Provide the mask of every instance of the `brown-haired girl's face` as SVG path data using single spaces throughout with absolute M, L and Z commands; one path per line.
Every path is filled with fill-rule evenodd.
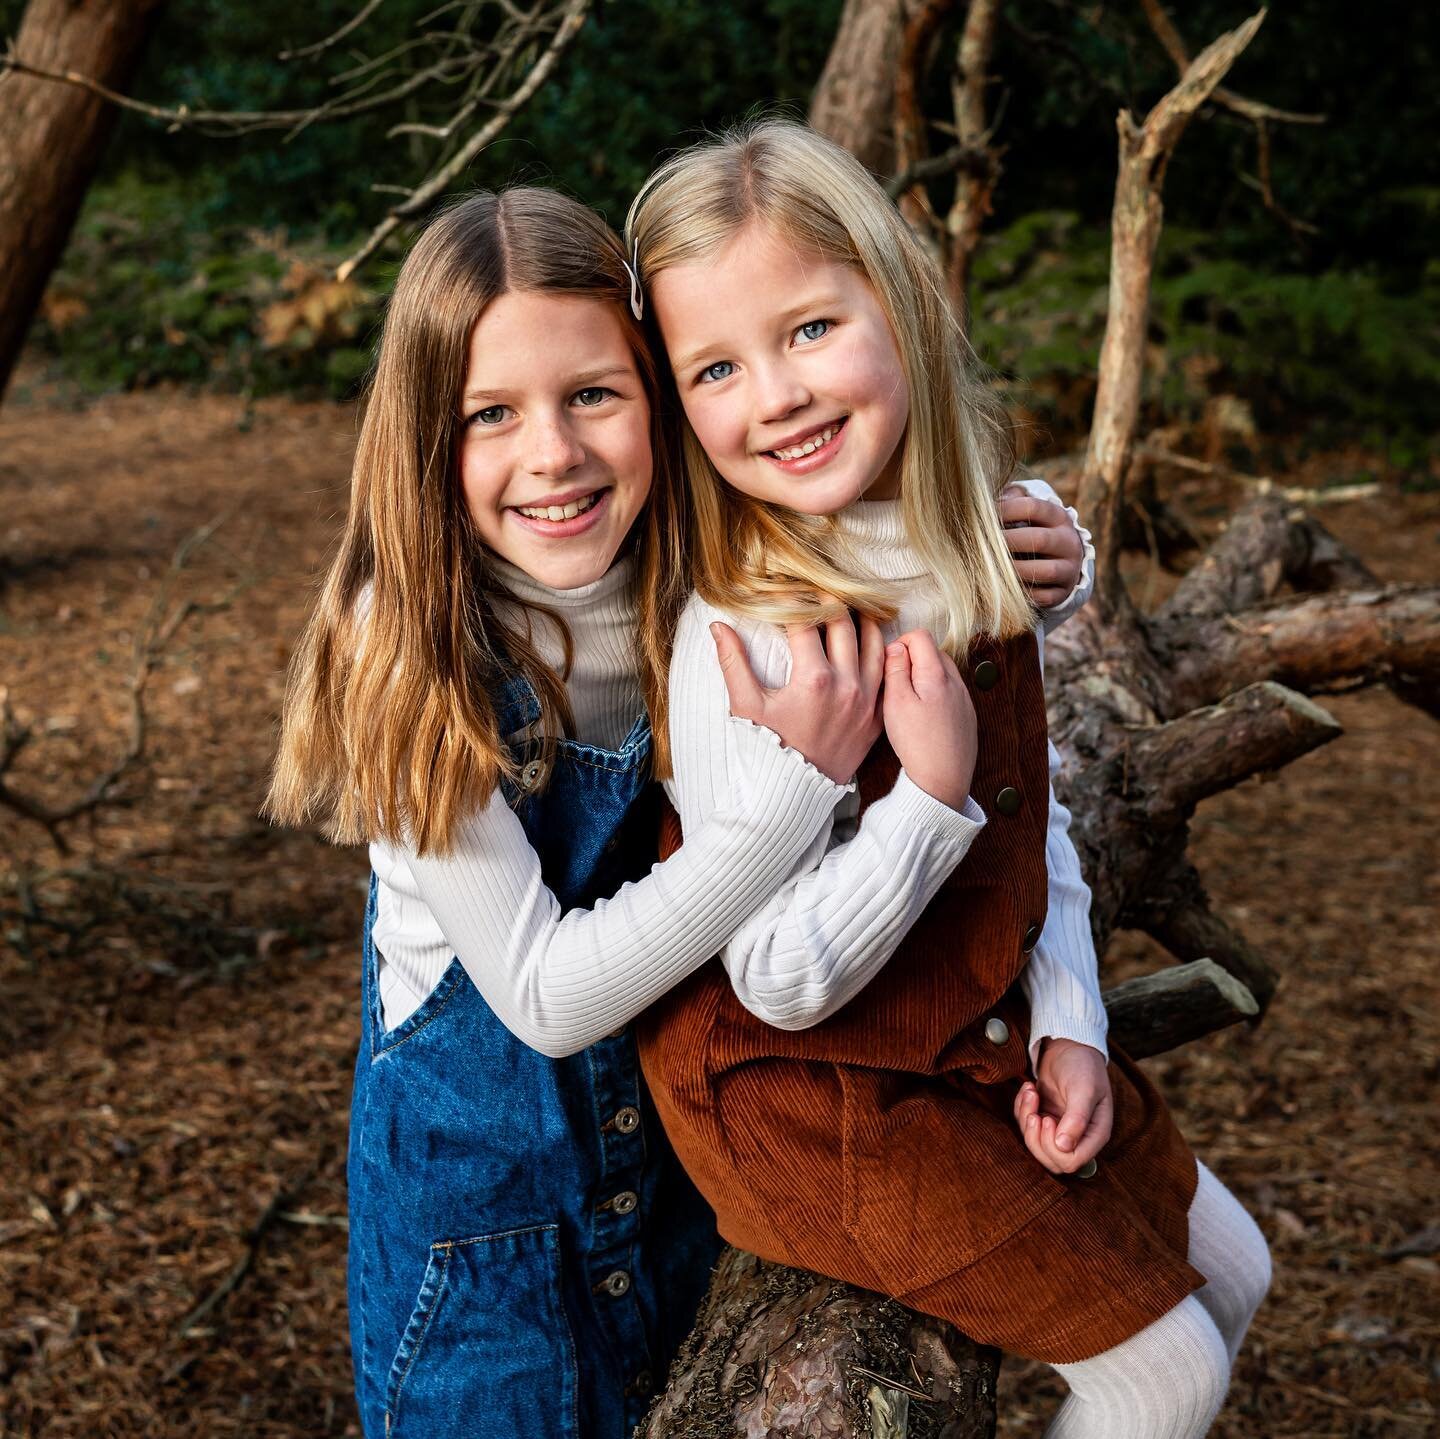
M 686 417 L 717 471 L 728 484 L 755 498 L 809 514 L 832 514 L 864 495 L 884 499 L 898 494 L 900 449 L 909 413 L 909 394 L 897 345 L 874 289 L 859 270 L 804 250 L 759 221 L 741 230 L 717 255 L 662 270 L 649 286 Z
M 492 551 L 551 589 L 573 589 L 595 581 L 609 569 L 649 494 L 653 468 L 648 397 L 621 319 L 611 303 L 590 297 L 512 290 L 490 302 L 472 332 L 461 402 L 464 429 L 460 453 L 461 479 L 467 504 L 481 539 Z

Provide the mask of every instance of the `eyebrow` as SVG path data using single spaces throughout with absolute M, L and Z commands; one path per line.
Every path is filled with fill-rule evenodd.
M 781 324 L 793 324 L 801 315 L 817 310 L 841 308 L 842 298 L 836 293 L 827 290 L 809 294 L 801 301 L 779 312 L 775 318 Z M 672 372 L 678 375 L 689 370 L 712 353 L 725 348 L 721 343 L 705 345 L 671 361 Z
M 605 379 L 634 374 L 636 369 L 633 365 L 617 364 L 580 372 L 566 379 L 565 384 L 573 389 L 585 388 Z M 462 397 L 466 401 L 502 398 L 514 392 L 503 387 L 491 388 L 482 388 L 466 391 Z

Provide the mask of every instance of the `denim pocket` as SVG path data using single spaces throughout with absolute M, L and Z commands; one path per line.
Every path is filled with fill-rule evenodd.
M 577 1439 L 577 1367 L 573 1336 L 561 1302 L 559 1228 L 545 1225 L 432 1245 L 423 1281 L 386 1384 L 386 1439 L 436 1439 L 449 1435 L 525 1436 L 529 1439 Z

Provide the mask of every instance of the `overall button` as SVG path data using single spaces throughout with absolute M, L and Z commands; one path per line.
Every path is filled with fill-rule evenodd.
M 984 1028 L 985 1037 L 993 1044 L 999 1046 L 1006 1043 L 1010 1033 L 1008 1025 L 1001 1019 L 997 1017 L 992 1017 L 986 1021 Z
M 541 783 L 544 773 L 544 766 L 538 761 L 531 761 L 524 766 L 521 775 L 521 785 L 526 790 L 533 790 Z
M 1074 1172 L 1076 1177 L 1080 1179 L 1087 1179 L 1091 1178 L 1096 1174 L 1098 1167 L 1097 1161 L 1093 1157 Z
M 1037 945 L 1042 932 L 1041 926 L 1037 923 L 1032 923 L 1025 932 L 1022 942 L 1022 951 L 1029 954 Z
M 634 1378 L 626 1388 L 626 1394 L 642 1397 L 646 1397 L 654 1391 L 654 1382 L 652 1373 L 648 1370 L 642 1370 Z
M 998 667 L 993 661 L 985 660 L 979 663 L 973 671 L 972 678 L 975 687 L 982 691 L 987 691 L 994 687 L 1000 677 Z
M 615 1270 L 596 1286 L 597 1291 L 603 1291 L 611 1296 L 616 1298 L 623 1297 L 629 1290 L 631 1286 L 631 1277 L 625 1270 Z
M 1012 786 L 1006 786 L 999 791 L 994 802 L 996 810 L 1001 814 L 1007 816 L 1012 816 L 1018 812 L 1021 802 L 1020 792 Z
M 622 1191 L 613 1197 L 604 1207 L 619 1215 L 627 1215 L 634 1211 L 638 1204 L 638 1195 L 633 1191 Z
M 638 1109 L 632 1106 L 625 1106 L 616 1113 L 612 1122 L 615 1129 L 627 1135 L 632 1133 L 639 1128 L 641 1117 Z

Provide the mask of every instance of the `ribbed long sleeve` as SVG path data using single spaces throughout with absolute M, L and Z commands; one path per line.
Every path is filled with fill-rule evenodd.
M 986 817 L 971 800 L 961 813 L 932 798 L 902 774 L 894 792 L 868 809 L 853 838 L 830 849 L 828 825 L 800 857 L 786 883 L 740 925 L 720 953 L 738 999 L 758 1017 L 780 1028 L 806 1028 L 835 1012 L 875 976 L 982 829 Z M 679 625 L 670 673 L 671 736 L 674 776 L 666 788 L 680 815 L 686 841 L 724 808 L 747 760 L 727 738 L 728 698 L 707 626 L 722 614 L 694 596 Z M 769 688 L 786 683 L 791 655 L 782 633 L 775 627 L 742 622 L 738 627 L 758 680 Z M 855 798 L 847 795 L 840 816 L 855 813 Z
M 730 717 L 727 704 L 722 720 L 723 741 L 736 756 L 737 783 L 707 823 L 688 834 L 684 851 L 592 909 L 562 913 L 517 817 L 498 794 L 463 824 L 452 852 L 422 859 L 410 847 L 373 843 L 369 855 L 379 883 L 375 944 L 380 953 L 379 988 L 384 1022 L 392 1028 L 416 1009 L 456 956 L 492 1008 L 520 1039 L 555 1057 L 578 1051 L 618 1028 L 718 951 L 730 933 L 781 886 L 845 792 L 767 730 Z M 579 739 L 602 746 L 617 746 L 642 710 L 632 653 L 635 608 L 630 567 L 623 562 L 595 584 L 576 591 L 548 591 L 509 566 L 501 571 L 516 597 L 561 613 L 574 638 L 575 662 L 567 684 Z M 561 663 L 560 637 L 552 622 L 537 616 L 536 640 L 549 662 Z
M 986 818 L 971 799 L 959 813 L 922 792 L 903 772 L 894 793 L 869 807 L 857 826 L 855 796 L 839 801 L 833 829 L 818 835 L 784 886 L 733 934 L 721 954 L 737 996 L 755 1015 L 780 1028 L 803 1029 L 835 1013 L 873 979 L 974 840 Z M 1046 925 L 1022 978 L 1032 1007 L 1032 1060 L 1046 1037 L 1069 1037 L 1105 1052 L 1106 1023 L 1089 920 L 1090 898 L 1068 830 L 1070 817 L 1051 787 L 1047 844 L 1049 899 Z M 708 631 L 710 621 L 726 617 L 695 597 L 681 620 L 670 676 L 671 735 L 676 777 L 667 786 L 687 834 L 724 803 L 739 758 L 721 740 L 718 728 L 729 709 Z M 874 574 L 905 587 L 900 614 L 885 631 L 887 640 L 911 628 L 937 628 L 937 595 L 908 544 L 898 501 L 858 502 L 838 517 L 853 548 Z M 777 628 L 732 618 L 761 684 L 774 687 L 789 679 L 789 649 Z M 1094 554 L 1087 531 L 1081 530 L 1086 552 L 1080 580 L 1071 596 L 1040 618 L 1045 629 L 1057 611 L 1075 612 L 1093 589 Z M 1020 482 L 1029 494 L 1059 503 L 1046 482 L 1028 476 Z M 1052 780 L 1061 761 L 1052 744 L 1049 755 Z

